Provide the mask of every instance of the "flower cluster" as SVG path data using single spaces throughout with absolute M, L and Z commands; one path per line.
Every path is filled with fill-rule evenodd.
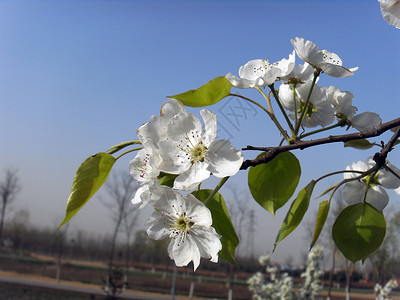
M 264 267 L 269 277 L 269 282 L 266 282 L 262 273 L 258 272 L 248 279 L 247 282 L 249 289 L 253 294 L 252 299 L 254 300 L 303 299 L 314 299 L 322 291 L 322 285 L 320 279 L 323 273 L 319 268 L 319 263 L 322 257 L 323 252 L 321 246 L 317 245 L 309 252 L 306 271 L 300 276 L 305 279 L 304 283 L 299 292 L 295 291 L 292 278 L 285 272 L 281 273 L 279 268 L 270 264 L 270 256 L 266 255 L 259 258 L 259 263 Z
M 310 252 L 307 259 L 307 267 L 305 272 L 301 274 L 301 277 L 304 278 L 304 283 L 300 290 L 300 294 L 303 299 L 315 299 L 322 290 L 322 283 L 320 279 L 323 275 L 323 271 L 320 270 L 320 262 L 323 256 L 323 249 L 321 245 L 316 245 Z
M 203 108 L 200 112 L 204 122 L 204 128 L 196 115 L 187 111 L 181 102 L 171 98 L 162 105 L 160 116 L 153 115 L 150 121 L 141 126 L 136 132 L 143 147 L 130 163 L 130 173 L 139 183 L 139 187 L 132 201 L 134 203 L 142 203 L 141 207 L 150 202 L 157 209 L 146 223 L 148 236 L 155 239 L 171 238 L 168 250 L 170 257 L 175 260 L 176 266 L 184 266 L 193 261 L 194 269 L 198 268 L 200 257 L 209 258 L 215 263 L 218 259 L 218 252 L 221 248 L 220 237 L 211 226 L 212 222 L 211 213 L 205 205 L 190 194 L 184 197 L 174 190 L 190 191 L 195 188 L 212 174 L 220 178 L 231 176 L 237 173 L 243 161 L 243 156 L 240 151 L 234 148 L 228 140 L 216 139 L 217 131 L 217 116 L 210 111 Z M 158 185 L 157 180 L 164 176 L 173 176 L 173 188 Z
M 357 107 L 352 105 L 353 94 L 347 91 L 341 91 L 336 86 L 320 87 L 315 84 L 320 73 L 325 73 L 334 77 L 351 77 L 359 67 L 347 68 L 342 65 L 342 61 L 337 54 L 324 50 L 320 50 L 313 42 L 297 37 L 291 40 L 294 50 L 287 58 L 271 64 L 266 59 L 258 59 L 250 61 L 239 69 L 239 78 L 230 73 L 225 76 L 236 88 L 254 88 L 258 89 L 268 86 L 272 88 L 275 81 L 281 81 L 277 99 L 289 113 L 290 118 L 297 123 L 301 121 L 301 126 L 310 128 L 320 126 L 324 127 L 332 123 L 336 118 L 341 126 L 351 126 L 361 131 L 380 125 L 382 121 L 378 113 L 366 112 L 356 115 Z M 294 51 L 305 63 L 296 66 Z M 300 115 L 304 110 L 304 116 Z
M 398 284 L 396 279 L 391 279 L 386 283 L 384 287 L 377 283 L 374 288 L 374 290 L 376 294 L 376 300 L 389 300 L 391 299 L 390 295 L 393 289 L 398 287 Z
M 386 207 L 389 201 L 389 196 L 384 188 L 391 189 L 396 189 L 400 187 L 400 179 L 395 176 L 392 172 L 400 175 L 400 170 L 389 162 L 386 163 L 386 167 L 373 172 L 363 177 L 363 173 L 367 173 L 375 167 L 376 163 L 372 158 L 368 158 L 365 162 L 362 161 L 354 162 L 348 165 L 346 169 L 348 172 L 344 173 L 345 180 L 351 180 L 345 184 L 343 190 L 343 199 L 350 205 L 362 202 L 364 201 L 370 204 L 380 211 Z

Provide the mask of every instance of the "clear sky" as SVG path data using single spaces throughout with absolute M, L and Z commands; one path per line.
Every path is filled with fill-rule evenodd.
M 0 169 L 18 168 L 23 189 L 13 209 L 24 208 L 30 209 L 31 221 L 37 224 L 51 225 L 61 221 L 76 169 L 87 156 L 105 150 L 122 141 L 136 139 L 136 129 L 154 114 L 158 114 L 165 97 L 198 87 L 213 78 L 230 72 L 237 74 L 239 67 L 251 59 L 268 57 L 272 63 L 285 57 L 293 50 L 290 39 L 299 36 L 313 41 L 322 49 L 327 49 L 340 55 L 346 67 L 360 67 L 352 78 L 336 79 L 323 76 L 319 82 L 321 86 L 334 85 L 355 95 L 354 103 L 361 111 L 377 111 L 386 122 L 399 116 L 400 108 L 400 32 L 383 21 L 377 0 L 332 1 L 104 1 L 2 1 L 0 3 L 0 139 L 2 143 L 0 154 Z M 248 145 L 275 146 L 280 140 L 271 123 L 261 111 L 255 110 L 237 123 L 223 115 L 227 105 L 233 105 L 235 100 L 227 99 L 209 108 L 220 115 L 219 120 L 224 129 L 220 134 L 230 138 L 235 147 L 240 148 Z M 315 150 L 294 152 L 301 160 L 303 173 L 300 185 L 329 172 L 345 168 L 353 160 L 363 160 L 374 151 L 344 150 L 341 144 L 333 147 L 322 146 Z M 72 228 L 108 233 L 112 232 L 107 211 L 96 199 L 92 199 L 82 211 L 71 221 Z M 275 218 L 265 212 L 258 212 L 257 233 L 258 249 L 270 250 L 288 205 L 287 204 Z M 295 233 L 278 251 L 277 258 L 283 259 L 289 255 L 297 256 L 290 251 L 300 239 L 300 233 Z M 230 180 L 245 189 L 246 172 Z M 389 157 L 392 162 L 400 167 L 400 157 L 397 151 Z M 126 170 L 130 157 L 118 162 L 118 168 Z M 320 189 L 337 181 L 330 179 Z M 222 194 L 229 199 L 229 190 L 225 189 Z M 248 158 L 258 153 L 246 153 Z

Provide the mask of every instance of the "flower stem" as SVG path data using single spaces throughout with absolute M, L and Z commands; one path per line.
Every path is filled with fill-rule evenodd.
M 314 75 L 313 79 L 308 96 L 305 103 L 303 110 L 301 114 L 299 122 L 296 124 L 295 133 L 297 135 L 299 131 L 301 124 L 303 121 L 305 117 L 313 89 L 315 85 L 317 79 L 320 74 L 321 71 L 317 69 L 317 70 L 314 71 Z
M 219 190 L 226 182 L 229 178 L 229 176 L 222 178 L 218 184 L 209 196 L 204 202 L 206 205 L 210 199 L 212 199 Z
M 263 106 L 257 102 L 251 99 L 241 95 L 237 94 L 232 94 L 231 92 L 230 96 L 235 96 L 239 98 L 241 98 L 252 103 L 260 108 L 266 113 L 268 114 L 268 115 L 275 124 L 280 132 L 285 138 L 288 142 L 290 139 L 286 132 L 282 127 L 279 122 L 276 118 L 274 114 L 273 114 L 267 109 Z
M 123 153 L 116 157 L 116 161 L 117 160 L 123 156 L 134 151 L 137 151 L 142 149 L 145 147 L 138 147 L 140 148 L 135 148 L 127 151 Z
M 342 127 L 343 123 L 344 122 L 339 121 L 339 122 L 330 126 L 321 128 L 317 130 L 312 131 L 301 135 L 300 134 L 299 139 L 315 134 L 322 132 L 338 127 Z
M 291 121 L 290 120 L 279 99 L 279 96 L 277 92 L 274 87 L 274 84 L 272 84 L 268 86 L 270 88 L 277 103 L 292 133 L 292 137 L 294 137 L 294 128 Z M 265 95 L 259 88 L 259 93 L 260 91 L 265 98 Z

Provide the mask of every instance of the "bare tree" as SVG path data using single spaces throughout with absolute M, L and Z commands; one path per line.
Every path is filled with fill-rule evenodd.
M 107 278 L 106 290 L 111 286 L 113 296 L 116 292 L 116 287 L 113 281 L 113 264 L 115 253 L 115 248 L 116 240 L 125 216 L 131 215 L 138 208 L 130 203 L 137 188 L 137 186 L 134 182 L 133 178 L 125 171 L 115 172 L 113 177 L 108 179 L 105 185 L 106 190 L 109 196 L 109 201 L 102 200 L 103 205 L 107 207 L 110 210 L 114 224 L 114 228 L 111 241 L 111 246 L 109 259 L 108 280 Z M 120 277 L 119 273 L 116 277 Z
M 0 190 L 2 209 L 1 208 L 0 231 L 0 244 L 1 242 L 5 215 L 7 206 L 16 199 L 16 195 L 21 189 L 18 176 L 16 170 L 7 169 L 5 172 L 5 178 L 3 182 L 0 182 Z

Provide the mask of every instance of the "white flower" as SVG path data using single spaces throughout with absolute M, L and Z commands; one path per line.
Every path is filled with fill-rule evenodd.
M 295 65 L 295 58 L 294 51 L 290 54 L 288 59 L 283 59 L 279 61 L 272 64 L 269 63 L 268 60 L 262 59 L 258 59 L 252 60 L 240 67 L 239 72 L 239 78 L 231 73 L 227 73 L 226 77 L 231 83 L 234 86 L 241 89 L 248 88 L 259 88 L 271 85 L 279 77 L 283 77 L 288 75 L 293 69 Z
M 166 128 L 170 120 L 177 114 L 181 112 L 185 112 L 186 110 L 183 104 L 179 101 L 175 99 L 168 99 L 161 107 L 160 116 L 154 115 L 151 116 L 151 121 L 144 124 L 137 129 L 137 134 L 143 146 L 147 147 L 151 147 L 157 149 L 159 142 L 166 139 Z
M 200 121 L 193 113 L 180 113 L 173 117 L 168 125 L 167 130 L 168 139 L 159 143 L 162 161 L 159 167 L 162 171 L 172 174 L 179 174 L 174 183 L 174 188 L 181 190 L 190 190 L 209 177 L 211 172 L 215 176 L 221 178 L 236 174 L 243 162 L 243 154 L 238 150 L 234 149 L 229 141 L 225 140 L 215 140 L 217 130 L 216 126 L 217 122 L 216 117 L 211 111 L 204 109 L 199 111 L 205 123 L 204 132 Z
M 343 190 L 343 199 L 350 205 L 364 201 L 364 200 L 372 205 L 377 209 L 381 211 L 386 207 L 389 201 L 389 197 L 384 188 L 395 189 L 400 186 L 400 180 L 390 172 L 382 168 L 372 177 L 373 173 L 359 180 L 351 181 L 345 184 Z M 352 163 L 346 167 L 346 170 L 355 170 L 360 172 L 364 172 L 372 168 L 375 164 L 372 158 L 368 158 L 366 162 L 360 161 Z M 358 177 L 361 173 L 344 173 L 344 178 L 349 179 Z M 400 170 L 388 162 L 387 161 L 387 166 L 395 172 L 398 173 Z
M 301 125 L 309 128 L 319 126 L 325 126 L 333 122 L 334 118 L 334 111 L 331 103 L 327 100 L 325 91 L 322 88 L 315 85 L 311 94 L 305 117 Z M 312 81 L 307 81 L 306 83 L 297 85 L 295 89 L 296 95 L 296 101 L 294 101 L 294 96 L 292 88 L 289 84 L 282 84 L 279 89 L 279 98 L 284 107 L 294 113 L 290 114 L 291 119 L 295 119 L 295 111 L 297 111 L 297 117 L 300 117 L 300 113 L 304 108 L 311 86 Z
M 283 83 L 288 83 L 292 82 L 299 83 L 303 83 L 309 80 L 312 80 L 314 71 L 314 69 L 309 63 L 305 62 L 304 64 L 301 64 L 293 68 L 292 72 L 285 76 L 281 76 L 280 79 Z
M 364 131 L 380 125 L 381 125 L 382 121 L 379 115 L 375 113 L 371 112 L 366 112 L 359 114 L 355 115 L 358 108 L 352 105 L 353 97 L 354 97 L 352 93 L 347 91 L 341 91 L 336 87 L 331 86 L 324 88 L 328 100 L 333 106 L 335 110 L 335 115 L 339 120 L 343 120 L 349 125 L 360 131 Z
M 220 237 L 212 226 L 212 218 L 211 213 L 204 203 L 195 198 L 191 193 L 184 197 L 177 192 L 166 186 L 153 185 L 150 189 L 150 200 L 157 211 L 154 211 L 151 216 L 145 223 L 148 235 L 152 238 L 158 240 L 170 238 L 171 240 L 168 246 L 168 251 L 170 258 L 174 260 L 176 265 L 179 267 L 188 265 L 192 260 L 195 271 L 199 265 L 201 257 L 209 259 L 213 262 L 218 262 L 218 253 L 222 248 Z
M 149 185 L 152 185 L 160 173 L 159 166 L 161 162 L 161 159 L 158 153 L 159 148 L 158 143 L 163 140 L 167 139 L 166 132 L 167 123 L 178 113 L 186 111 L 184 105 L 179 101 L 175 99 L 168 99 L 161 107 L 160 117 L 153 115 L 150 122 L 147 122 L 137 129 L 138 136 L 144 148 L 138 152 L 135 158 L 131 160 L 129 166 L 131 176 L 139 182 L 139 187 L 132 201 L 133 204 L 143 202 L 140 208 L 144 207 L 148 203 L 149 195 L 148 196 Z
M 388 24 L 400 29 L 400 1 L 398 0 L 378 0 L 380 3 L 380 7 L 382 15 L 384 19 Z
M 158 167 L 161 162 L 161 159 L 157 152 L 151 147 L 146 147 L 139 151 L 134 159 L 130 161 L 129 166 L 131 176 L 139 182 L 139 186 L 132 201 L 133 205 L 142 202 L 143 202 L 140 208 L 144 207 L 148 202 L 144 199 L 147 199 L 143 193 L 149 190 L 149 185 L 152 185 L 157 177 L 160 173 L 160 171 Z
M 382 120 L 379 115 L 379 114 L 372 112 L 363 112 L 363 113 L 355 115 L 351 120 L 352 127 L 360 131 L 364 131 L 380 125 L 382 124 Z
M 342 66 L 342 61 L 338 55 L 334 53 L 330 52 L 326 50 L 321 50 L 312 42 L 303 38 L 296 37 L 296 38 L 291 40 L 291 42 L 294 47 L 296 52 L 300 59 L 310 64 L 316 68 L 329 75 L 335 77 L 345 77 L 352 76 L 358 67 L 349 69 Z

